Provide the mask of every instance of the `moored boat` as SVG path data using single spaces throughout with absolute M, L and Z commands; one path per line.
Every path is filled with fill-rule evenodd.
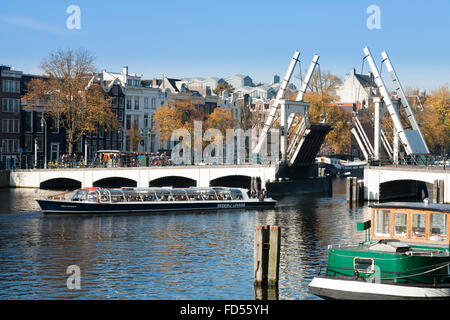
M 52 196 L 45 200 L 37 200 L 41 208 L 43 213 L 112 213 L 130 213 L 175 211 L 198 210 L 253 208 L 258 209 L 273 208 L 277 202 L 270 198 L 261 198 L 257 199 L 249 197 L 245 189 L 237 188 L 218 187 L 204 188 L 171 188 L 167 187 L 157 188 L 125 188 L 82 188 L 69 193 L 63 193 Z
M 328 299 L 450 299 L 450 231 L 449 227 L 450 217 L 450 205 L 429 203 L 427 201 L 414 203 L 404 202 L 392 202 L 375 204 L 371 205 L 372 211 L 372 219 L 357 224 L 357 230 L 366 231 L 365 240 L 353 246 L 340 247 L 328 246 L 328 262 L 326 268 L 320 268 L 318 274 L 309 285 L 309 290 L 312 294 Z

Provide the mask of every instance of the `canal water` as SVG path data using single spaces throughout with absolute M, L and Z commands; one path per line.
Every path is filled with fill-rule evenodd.
M 356 231 L 356 222 L 368 220 L 370 214 L 367 205 L 352 207 L 345 200 L 345 180 L 336 179 L 333 183 L 333 196 L 311 195 L 286 197 L 280 200 L 278 209 L 261 211 L 251 210 L 210 212 L 90 216 L 43 216 L 35 200 L 56 192 L 45 190 L 21 189 L 5 189 L 0 191 L 0 299 L 227 299 L 238 300 L 255 298 L 253 283 L 253 243 L 255 225 L 281 225 L 282 234 L 278 298 L 285 300 L 320 299 L 308 293 L 307 286 L 317 272 L 319 266 L 326 264 L 328 244 L 352 244 L 364 239 L 364 233 Z M 77 266 L 80 271 L 80 289 L 68 289 L 67 281 L 74 271 L 66 273 L 69 266 Z

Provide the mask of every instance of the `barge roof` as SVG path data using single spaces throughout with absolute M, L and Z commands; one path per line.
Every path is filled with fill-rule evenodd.
M 411 209 L 429 211 L 434 211 L 441 212 L 450 213 L 450 204 L 424 203 L 426 202 L 386 202 L 382 203 L 370 204 L 369 207 L 374 208 L 378 208 L 383 209 L 381 208 L 398 209 Z

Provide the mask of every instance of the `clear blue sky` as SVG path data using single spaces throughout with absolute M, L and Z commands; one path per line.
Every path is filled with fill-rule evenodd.
M 343 78 L 354 66 L 359 73 L 361 66 L 364 46 L 369 46 L 377 63 L 381 62 L 381 50 L 387 51 L 404 86 L 414 86 L 430 90 L 449 83 L 450 67 L 450 0 L 425 1 L 405 0 L 388 1 L 376 0 L 282 1 L 251 0 L 203 1 L 152 1 L 73 0 L 44 1 L 0 0 L 0 64 L 13 65 L 16 69 L 31 73 L 40 73 L 39 64 L 51 51 L 60 48 L 85 48 L 95 55 L 97 68 L 120 72 L 123 65 L 128 65 L 130 72 L 143 73 L 145 78 L 159 77 L 163 74 L 170 77 L 218 76 L 225 77 L 238 73 L 250 75 L 255 81 L 268 82 L 274 73 L 283 76 L 294 51 L 298 49 L 301 53 L 302 69 L 306 69 L 315 53 L 319 53 L 321 70 L 331 72 Z M 81 8 L 81 30 L 66 29 L 67 7 L 74 4 Z M 369 30 L 365 24 L 370 15 L 365 11 L 369 5 L 378 5 L 381 10 L 381 30 Z M 365 63 L 364 72 L 369 69 Z

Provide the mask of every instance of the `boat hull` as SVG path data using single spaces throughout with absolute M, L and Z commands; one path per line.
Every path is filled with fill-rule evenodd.
M 130 202 L 106 203 L 76 202 L 52 200 L 37 200 L 41 208 L 43 213 L 66 214 L 66 213 L 73 214 L 77 213 L 84 214 L 92 214 L 103 213 L 107 214 L 122 213 L 139 213 L 154 212 L 177 211 L 206 210 L 239 209 L 260 209 L 273 208 L 277 202 L 273 200 L 257 201 L 227 201 L 226 203 L 218 201 L 186 201 Z
M 446 300 L 450 299 L 450 286 L 435 287 L 431 286 L 419 286 L 400 284 L 395 284 L 373 283 L 355 280 L 351 280 L 335 279 L 327 277 L 317 276 L 311 282 L 308 288 L 310 293 L 325 299 L 358 300 L 425 300 L 429 299 L 436 300 Z

